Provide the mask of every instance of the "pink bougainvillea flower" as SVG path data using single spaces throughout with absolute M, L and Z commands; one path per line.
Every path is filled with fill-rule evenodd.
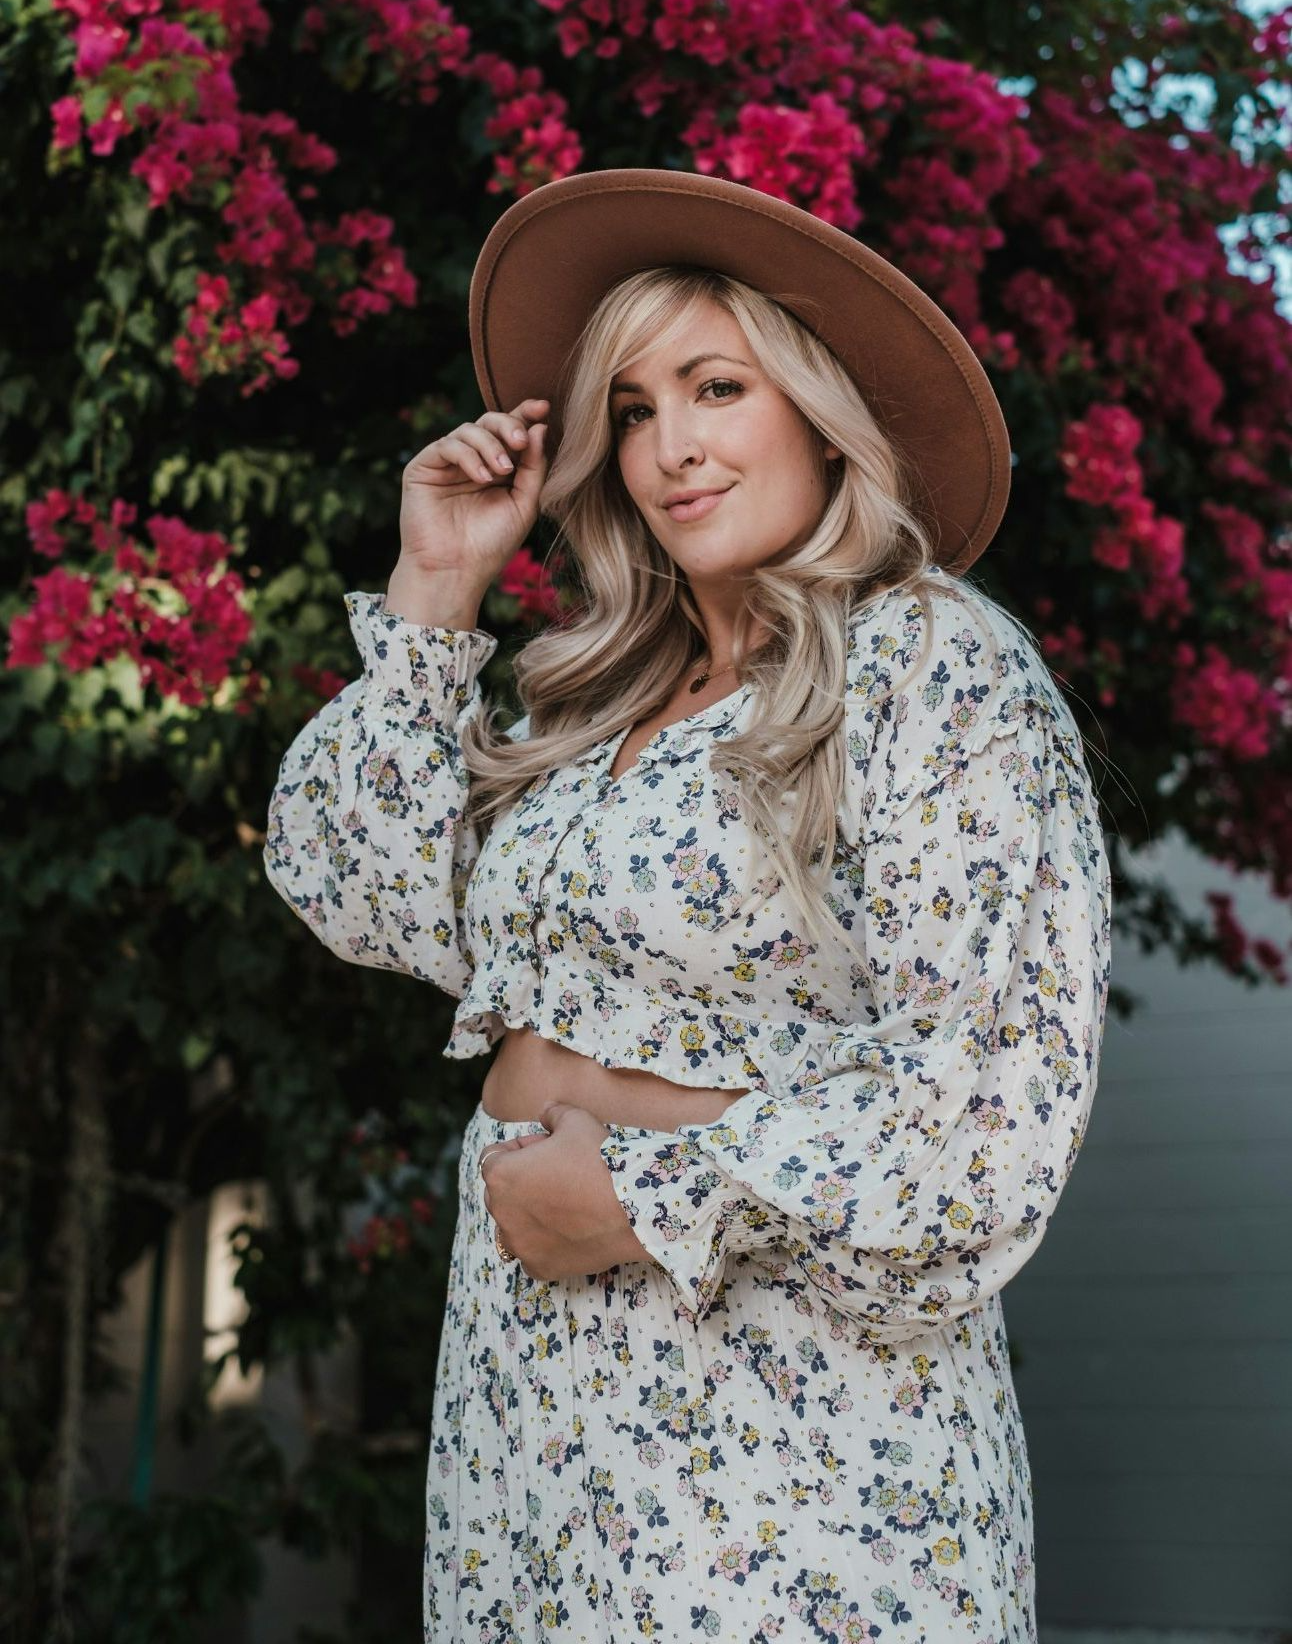
M 179 518 L 155 514 L 145 520 L 151 547 L 124 535 L 135 516 L 135 507 L 115 498 L 105 521 L 87 499 L 55 489 L 29 504 L 26 517 L 34 551 L 64 556 L 75 539 L 70 527 L 57 534 L 53 527 L 64 520 L 82 528 L 84 568 L 73 570 L 64 562 L 31 579 L 31 602 L 10 620 L 6 669 L 30 667 L 53 661 L 72 674 L 126 655 L 136 664 L 141 683 L 190 706 L 204 705 L 232 674 L 234 662 L 252 630 L 241 577 L 226 566 L 233 549 L 219 533 L 195 531 Z M 242 711 L 257 698 L 264 682 L 254 672 L 241 676 Z

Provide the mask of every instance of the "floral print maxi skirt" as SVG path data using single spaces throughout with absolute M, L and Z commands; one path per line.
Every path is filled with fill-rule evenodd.
M 955 1322 L 905 1343 L 873 1346 L 833 1333 L 824 1305 L 798 1297 L 755 1253 L 731 1258 L 725 1292 L 698 1327 L 679 1313 L 670 1279 L 651 1263 L 629 1263 L 583 1279 L 540 1281 L 498 1257 L 478 1166 L 485 1145 L 544 1126 L 494 1118 L 478 1106 L 465 1131 L 459 1163 L 459 1200 L 434 1398 L 427 1489 L 424 1595 L 425 1644 L 616 1644 L 824 1640 L 884 1644 L 1035 1644 L 1031 1480 L 998 1295 Z M 627 1137 L 648 1132 L 612 1124 Z

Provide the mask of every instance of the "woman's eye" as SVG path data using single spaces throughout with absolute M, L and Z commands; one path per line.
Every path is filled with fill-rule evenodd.
M 702 394 L 711 388 L 733 390 L 735 393 L 725 393 L 717 397 L 721 403 L 744 391 L 742 385 L 733 381 L 721 379 L 713 379 L 703 385 L 700 391 Z M 641 403 L 637 403 L 624 408 L 618 415 L 617 421 L 620 428 L 629 428 L 638 424 L 628 420 L 634 411 L 650 409 Z

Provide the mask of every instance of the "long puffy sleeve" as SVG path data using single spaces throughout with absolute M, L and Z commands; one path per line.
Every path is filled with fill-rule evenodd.
M 958 1318 L 1004 1286 L 1040 1244 L 1082 1143 L 1097 1079 L 1110 972 L 1110 873 L 1077 728 L 1061 699 L 1038 687 L 944 689 L 936 655 L 908 725 L 872 751 L 855 784 L 866 800 L 858 815 L 851 885 L 869 998 L 859 1020 L 828 1035 L 781 1086 L 739 1096 L 718 1121 L 645 1136 L 607 1136 L 600 1150 L 633 1228 L 697 1322 L 713 1304 L 729 1255 L 757 1250 L 803 1305 L 824 1305 L 835 1329 L 886 1342 L 908 1341 Z
M 364 670 L 306 723 L 283 757 L 270 804 L 263 858 L 267 876 L 280 895 L 335 955 L 357 964 L 403 971 L 461 998 L 474 965 L 463 938 L 464 889 L 480 845 L 475 830 L 463 819 L 470 779 L 461 757 L 460 729 L 482 703 L 479 675 L 499 641 L 483 631 L 420 625 L 386 612 L 384 594 L 349 592 L 344 603 Z

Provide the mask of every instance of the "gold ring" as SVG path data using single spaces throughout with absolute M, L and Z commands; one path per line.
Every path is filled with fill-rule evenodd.
M 515 1255 L 503 1244 L 497 1224 L 495 1224 L 494 1236 L 496 1248 L 500 1257 L 504 1260 L 511 1261 L 516 1259 Z

